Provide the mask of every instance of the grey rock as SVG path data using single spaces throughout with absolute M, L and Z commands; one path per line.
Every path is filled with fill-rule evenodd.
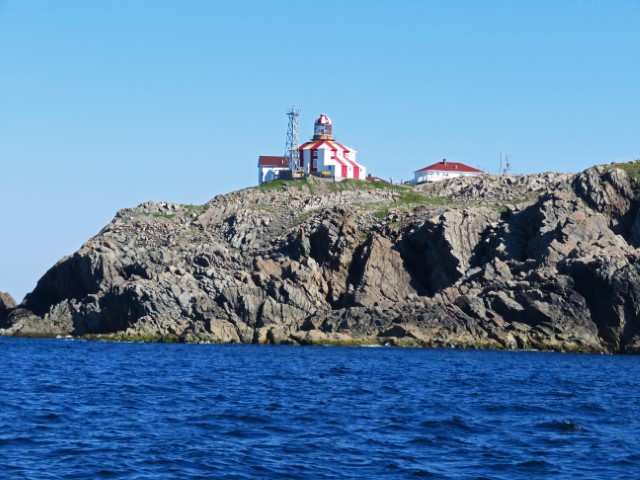
M 353 183 L 295 182 L 280 189 L 249 189 L 218 196 L 202 206 L 150 202 L 118 212 L 113 221 L 72 255 L 61 260 L 46 273 L 20 306 L 0 296 L 0 335 L 89 335 L 116 334 L 133 338 L 177 337 L 189 341 L 284 343 L 368 343 L 495 348 L 537 348 L 584 351 L 640 352 L 640 259 L 635 248 L 640 242 L 640 209 L 635 198 L 636 184 L 624 171 L 609 167 L 596 167 L 576 175 L 547 173 L 539 175 L 463 178 L 402 190 Z M 445 203 L 427 198 L 436 195 L 446 198 Z
M 13 310 L 17 306 L 16 302 L 10 294 L 5 292 L 0 292 L 0 322 L 6 319 L 12 309 Z

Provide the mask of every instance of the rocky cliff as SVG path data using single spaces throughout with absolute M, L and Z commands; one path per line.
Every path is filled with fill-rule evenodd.
M 320 180 L 277 182 L 216 197 L 204 206 L 150 203 L 119 211 L 113 221 L 78 251 L 54 265 L 19 306 L 8 301 L 0 311 L 0 333 L 6 335 L 65 335 L 159 340 L 316 344 L 386 344 L 505 348 L 533 348 L 578 351 L 637 352 L 640 348 L 640 220 L 635 180 L 622 169 L 602 165 L 576 175 L 551 174 L 454 179 L 434 185 L 406 188 L 356 182 L 333 183 Z

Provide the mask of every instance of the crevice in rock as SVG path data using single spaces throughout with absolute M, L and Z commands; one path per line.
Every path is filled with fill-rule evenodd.
M 426 223 L 418 228 L 410 227 L 397 246 L 403 259 L 406 270 L 410 275 L 416 290 L 424 291 L 430 296 L 445 288 L 454 284 L 461 276 L 457 269 L 458 261 L 453 255 L 450 247 L 444 238 L 441 224 L 435 225 Z
M 151 278 L 145 267 L 141 264 L 135 261 L 134 263 L 124 266 L 122 270 L 124 279 L 129 281 L 132 277 L 136 276 L 142 279 L 149 279 Z
M 125 288 L 115 287 L 104 295 L 100 302 L 101 313 L 90 322 L 84 322 L 84 328 L 86 328 L 88 333 L 105 333 L 125 330 L 146 314 L 145 310 L 139 299 L 132 290 Z
M 574 290 L 584 297 L 592 319 L 597 327 L 599 336 L 614 350 L 618 350 L 620 346 L 620 338 L 619 333 L 620 323 L 624 322 L 616 308 L 616 302 L 614 298 L 619 294 L 609 282 L 597 274 L 595 266 L 579 262 L 572 262 L 570 266 L 562 265 L 561 268 L 574 280 Z

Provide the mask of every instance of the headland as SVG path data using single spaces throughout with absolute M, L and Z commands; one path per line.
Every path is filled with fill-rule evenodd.
M 636 174 L 640 164 L 632 163 L 596 166 L 578 174 L 553 173 L 459 178 L 409 187 L 346 179 L 339 183 L 312 177 L 306 180 L 278 180 L 216 197 L 203 206 L 150 202 L 119 211 L 113 221 L 72 255 L 57 261 L 19 305 L 7 295 L 0 297 L 0 334 L 19 336 L 67 336 L 121 340 L 303 344 L 450 346 L 465 348 L 526 349 L 591 352 L 638 352 L 640 348 L 640 207 Z

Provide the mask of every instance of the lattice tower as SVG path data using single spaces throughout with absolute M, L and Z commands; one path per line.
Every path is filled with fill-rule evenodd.
M 287 111 L 288 121 L 287 137 L 285 151 L 285 155 L 289 160 L 289 165 L 292 171 L 300 169 L 298 145 L 299 147 L 298 138 L 298 119 L 300 114 L 300 110 L 293 107 Z

